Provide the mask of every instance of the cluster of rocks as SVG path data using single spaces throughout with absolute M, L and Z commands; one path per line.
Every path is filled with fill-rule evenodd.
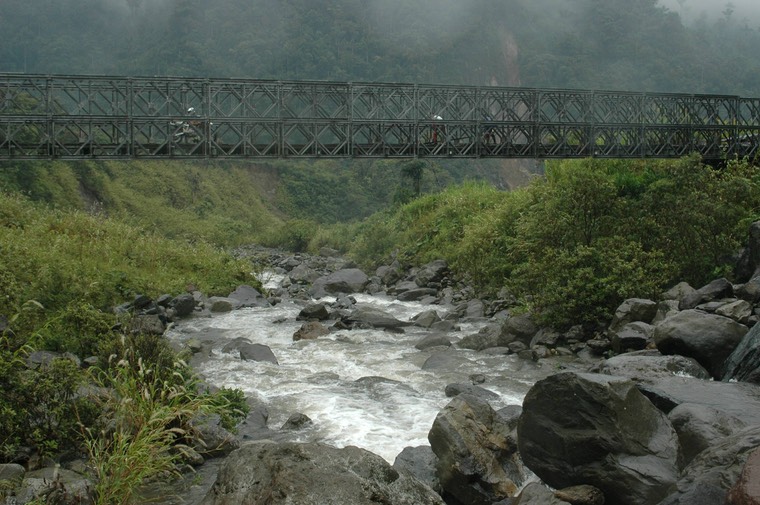
M 430 446 L 406 448 L 393 466 L 400 475 L 411 474 L 450 505 L 533 504 L 738 504 L 760 503 L 760 391 L 757 386 L 760 381 L 760 278 L 752 267 L 749 279 L 738 285 L 721 278 L 697 290 L 681 282 L 658 300 L 626 299 L 607 328 L 575 327 L 563 332 L 537 326 L 530 315 L 510 316 L 508 295 L 494 301 L 473 299 L 468 288 L 452 279 L 442 260 L 406 272 L 396 263 L 379 268 L 372 277 L 347 264 L 327 274 L 290 258 L 275 265 L 288 275 L 282 294 L 317 298 L 326 294 L 340 296 L 335 304 L 307 303 L 300 316 L 306 322 L 295 338 L 317 338 L 334 327 L 348 328 L 360 325 L 398 329 L 411 323 L 449 331 L 461 317 L 490 318 L 482 330 L 453 342 L 432 332 L 426 341 L 489 353 L 514 353 L 531 360 L 550 359 L 554 356 L 579 356 L 592 361 L 585 371 L 560 372 L 534 384 L 521 406 L 493 411 L 483 390 L 471 385 L 451 385 L 451 402 L 439 413 L 429 433 Z M 456 307 L 441 319 L 435 311 L 419 315 L 415 322 L 398 321 L 386 314 L 362 314 L 346 293 L 384 292 L 399 299 Z M 246 487 L 238 480 L 218 480 L 203 504 L 231 503 L 220 490 Z M 389 498 L 375 481 L 356 484 L 390 503 L 409 503 L 402 498 Z M 292 490 L 271 488 L 266 492 L 288 497 L 298 503 L 312 503 Z M 351 503 L 374 503 L 367 497 Z M 433 503 L 417 496 L 412 502 Z M 334 321 L 329 328 L 318 322 Z
M 657 300 L 629 299 L 620 306 L 608 328 L 575 327 L 563 332 L 537 326 L 529 314 L 512 316 L 508 311 L 512 301 L 506 293 L 497 300 L 477 300 L 468 284 L 453 278 L 443 260 L 406 270 L 396 261 L 369 275 L 327 250 L 320 257 L 279 255 L 255 247 L 242 251 L 240 255 L 269 257 L 270 266 L 286 278 L 280 287 L 265 296 L 245 285 L 226 297 L 213 299 L 191 294 L 192 310 L 176 311 L 179 302 L 150 302 L 138 311 L 139 316 L 166 318 L 231 310 L 245 306 L 268 306 L 288 297 L 303 300 L 302 323 L 293 340 L 317 338 L 336 329 L 375 327 L 397 332 L 412 324 L 430 329 L 430 334 L 416 345 L 420 349 L 435 347 L 459 348 L 492 354 L 516 354 L 531 361 L 568 357 L 584 364 L 581 370 L 561 371 L 535 383 L 521 404 L 494 411 L 476 376 L 470 384 L 452 384 L 445 393 L 453 398 L 438 414 L 428 434 L 429 446 L 408 447 L 391 466 L 378 456 L 354 447 L 339 449 L 316 443 L 298 443 L 285 432 L 308 425 L 309 419 L 299 415 L 280 430 L 268 429 L 266 411 L 255 407 L 237 441 L 219 445 L 227 455 L 214 482 L 199 503 L 213 505 L 238 503 L 303 504 L 330 503 L 377 504 L 520 505 L 610 505 L 740 505 L 760 503 L 760 324 L 760 247 L 751 246 L 743 258 L 746 281 L 736 285 L 722 278 L 698 289 L 680 283 Z M 386 293 L 400 300 L 417 300 L 432 306 L 411 321 L 400 321 L 390 314 L 357 306 L 351 293 Z M 240 352 L 241 359 L 277 362 L 268 347 L 238 340 L 227 350 Z M 464 318 L 488 320 L 481 331 L 452 341 L 445 335 Z M 312 300 L 328 294 L 336 298 L 331 304 Z M 452 307 L 443 316 L 431 308 Z

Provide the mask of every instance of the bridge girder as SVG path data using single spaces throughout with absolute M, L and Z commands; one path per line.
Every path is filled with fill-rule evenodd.
M 617 158 L 678 157 L 697 152 L 707 159 L 757 155 L 760 141 L 760 99 L 734 96 L 642 93 L 606 91 L 365 83 L 216 79 L 0 74 L 0 159 L 65 158 L 133 158 L 362 157 L 545 158 L 597 157 Z

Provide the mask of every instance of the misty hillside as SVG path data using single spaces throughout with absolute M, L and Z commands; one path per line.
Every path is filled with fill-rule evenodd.
M 673 11 L 651 0 L 307 0 L 4 0 L 0 23 L 0 72 L 142 75 L 179 75 L 279 79 L 361 80 L 545 87 L 597 88 L 633 90 L 760 95 L 760 32 L 731 8 L 716 16 L 682 22 L 681 14 L 700 12 L 697 0 L 681 0 Z

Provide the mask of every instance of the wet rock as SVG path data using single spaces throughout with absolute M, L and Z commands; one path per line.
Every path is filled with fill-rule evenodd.
M 435 310 L 428 310 L 420 313 L 411 318 L 415 325 L 423 328 L 429 328 L 435 323 L 441 321 L 441 318 Z
M 278 361 L 271 349 L 267 346 L 262 344 L 253 344 L 249 343 L 239 345 L 240 358 L 245 361 L 268 362 L 278 365 Z
M 513 335 L 519 340 L 529 345 L 533 337 L 535 336 L 539 329 L 530 314 L 522 314 L 508 318 L 504 323 L 503 330 L 505 333 Z
M 694 359 L 677 355 L 663 356 L 657 351 L 641 351 L 641 352 L 622 354 L 608 359 L 599 364 L 595 371 L 605 374 L 626 377 L 638 382 L 651 382 L 661 378 L 676 376 L 688 376 L 703 379 L 709 379 L 711 374 Z
M 523 412 L 518 425 L 518 440 L 521 454 L 526 465 L 548 485 L 557 488 L 588 484 L 600 488 L 611 504 L 638 505 L 655 504 L 664 497 L 678 477 L 678 438 L 666 417 L 637 390 L 634 382 L 627 379 L 597 374 L 561 373 L 537 382 L 529 391 L 523 402 Z
M 362 271 L 356 268 L 349 268 L 336 271 L 331 274 L 319 278 L 314 281 L 312 285 L 311 294 L 316 298 L 320 298 L 332 294 L 348 294 L 362 292 L 369 280 L 368 276 Z
M 571 505 L 567 502 L 563 501 L 556 497 L 554 492 L 543 484 L 536 482 L 528 484 L 513 501 L 505 502 L 505 505 Z
M 415 281 L 418 286 L 423 287 L 429 286 L 433 283 L 440 283 L 448 273 L 448 266 L 445 260 L 436 260 L 421 267 L 417 272 L 415 277 Z
M 312 303 L 303 308 L 296 317 L 296 320 L 315 321 L 323 321 L 330 318 L 329 311 L 324 303 Z
M 225 297 L 210 297 L 206 303 L 207 308 L 213 313 L 220 313 L 229 312 L 236 309 L 240 308 L 240 302 L 234 299 Z
M 228 298 L 235 300 L 239 303 L 239 307 L 269 307 L 270 304 L 266 297 L 256 289 L 248 285 L 240 285 L 233 292 L 229 294 Z
M 473 318 L 479 318 L 484 317 L 485 311 L 485 305 L 483 301 L 479 299 L 468 300 L 464 314 L 464 317 Z
M 204 457 L 217 457 L 226 455 L 239 447 L 240 443 L 238 439 L 221 425 L 221 417 L 217 414 L 200 414 L 191 419 L 190 424 L 194 438 L 192 448 Z
M 356 323 L 365 324 L 375 328 L 400 328 L 410 326 L 411 323 L 399 320 L 389 313 L 375 307 L 360 307 L 351 312 L 352 313 L 343 320 L 350 324 Z
M 177 317 L 186 317 L 190 315 L 194 312 L 196 304 L 195 298 L 190 293 L 186 293 L 180 295 L 173 299 L 170 305 L 175 311 Z
M 668 413 L 668 418 L 676 431 L 680 444 L 683 464 L 685 465 L 691 462 L 695 456 L 717 441 L 732 435 L 746 427 L 746 423 L 733 416 L 709 406 L 687 403 L 682 403 Z
M 610 326 L 610 330 L 617 331 L 630 323 L 637 322 L 642 322 L 647 324 L 651 324 L 657 313 L 658 307 L 658 303 L 647 299 L 634 298 L 626 300 L 617 308 Z
M 405 447 L 397 456 L 392 466 L 401 472 L 404 471 L 409 473 L 439 494 L 443 492 L 440 482 L 436 474 L 436 467 L 438 459 L 430 446 L 419 446 L 415 447 Z
M 480 329 L 477 333 L 465 336 L 457 344 L 459 348 L 481 351 L 489 348 L 506 346 L 517 338 L 514 334 L 506 332 L 502 324 L 496 323 L 490 323 Z
M 659 505 L 709 505 L 724 504 L 730 488 L 738 481 L 750 454 L 760 447 L 760 426 L 752 426 L 719 441 L 697 455 L 691 463 L 683 470 L 672 494 L 662 501 Z
M 306 265 L 302 263 L 292 269 L 288 274 L 288 278 L 291 283 L 304 285 L 312 283 L 321 277 L 320 273 Z
M 651 325 L 640 321 L 625 324 L 617 330 L 612 333 L 611 343 L 613 351 L 620 353 L 641 350 L 645 349 L 652 340 L 655 328 Z
M 291 415 L 284 423 L 281 428 L 282 431 L 295 431 L 304 429 L 309 427 L 313 425 L 313 420 L 304 414 L 300 413 L 296 413 Z
M 445 388 L 445 395 L 450 398 L 462 394 L 466 394 L 480 398 L 487 401 L 497 401 L 501 398 L 498 394 L 476 385 L 463 383 L 453 383 L 447 385 Z
M 378 267 L 376 271 L 375 275 L 381 279 L 382 283 L 386 286 L 391 286 L 402 278 L 402 273 L 399 265 L 396 263 L 392 265 L 386 265 Z
M 412 289 L 406 290 L 397 294 L 397 299 L 400 301 L 419 301 L 427 297 L 435 296 L 437 294 L 437 290 L 432 288 L 416 288 Z
M 554 493 L 555 497 L 571 504 L 572 505 L 604 505 L 605 501 L 605 497 L 601 490 L 593 486 L 587 485 L 579 485 L 558 490 Z
M 753 307 L 749 302 L 742 300 L 733 300 L 726 303 L 722 304 L 715 310 L 715 314 L 732 319 L 737 322 L 746 325 L 753 313 Z
M 726 360 L 724 364 L 722 379 L 724 381 L 729 381 L 733 380 L 760 384 L 760 325 L 755 325 L 743 338 L 737 347 Z
M 415 344 L 415 348 L 419 350 L 425 350 L 434 347 L 449 347 L 452 345 L 450 339 L 443 335 L 430 335 L 423 338 Z
M 663 293 L 662 292 L 661 298 L 664 300 L 674 300 L 679 302 L 685 298 L 692 295 L 696 292 L 696 289 L 691 286 L 685 282 L 679 282 L 679 283 Z
M 685 310 L 667 319 L 657 326 L 655 330 L 654 340 L 657 347 L 662 354 L 676 354 L 694 358 L 716 378 L 721 378 L 724 361 L 734 351 L 748 331 L 747 327 L 727 318 L 694 310 Z
M 753 304 L 760 301 L 760 276 L 756 276 L 745 283 L 737 287 L 735 291 L 736 296 Z
M 350 446 L 340 449 L 317 443 L 294 443 L 252 442 L 242 447 L 227 458 L 220 470 L 216 481 L 200 505 L 234 505 L 245 504 L 294 505 L 340 504 L 365 505 L 443 505 L 443 501 L 435 492 L 406 473 L 397 471 L 380 457 L 365 450 Z
M 452 370 L 459 366 L 462 362 L 466 362 L 467 360 L 454 350 L 447 350 L 445 351 L 435 352 L 429 356 L 422 366 L 422 370 L 435 370 L 439 369 L 448 370 Z
M 41 497 L 40 502 L 49 503 L 75 504 L 88 505 L 94 503 L 90 490 L 94 487 L 92 482 L 82 475 L 72 471 L 57 467 L 44 468 L 26 473 L 20 487 L 15 490 L 15 503 L 27 503 Z
M 0 490 L 8 490 L 19 486 L 26 472 L 25 468 L 19 464 L 11 463 L 6 464 L 0 464 Z
M 760 419 L 760 390 L 755 385 L 744 383 L 730 383 L 701 380 L 683 376 L 672 376 L 659 378 L 645 383 L 641 382 L 637 384 L 640 391 L 644 394 L 662 411 L 668 413 L 677 406 L 686 403 L 705 405 L 732 416 L 748 424 L 752 424 L 754 419 Z
M 681 311 L 693 309 L 699 305 L 704 303 L 723 298 L 728 298 L 733 296 L 733 286 L 726 278 L 721 278 L 715 280 L 681 299 L 679 306 Z
M 314 340 L 321 336 L 329 335 L 330 330 L 322 324 L 316 321 L 311 321 L 303 324 L 293 335 L 293 341 L 308 340 Z
M 248 357 L 246 358 L 243 357 L 244 352 L 250 349 L 254 344 L 247 339 L 242 337 L 239 337 L 229 342 L 222 347 L 222 352 L 227 353 L 239 353 L 241 359 L 249 359 L 256 361 L 253 358 L 255 354 L 255 348 L 251 349 L 248 353 Z
M 747 459 L 738 481 L 729 491 L 726 505 L 760 505 L 760 448 L 754 450 Z
M 158 315 L 136 315 L 131 320 L 131 331 L 133 334 L 154 335 L 158 336 L 163 334 L 166 329 L 165 319 Z
M 527 474 L 517 452 L 517 443 L 511 435 L 509 425 L 490 406 L 485 400 L 469 395 L 459 395 L 439 412 L 428 435 L 432 450 L 439 459 L 437 473 L 446 495 L 450 495 L 456 502 L 472 505 L 489 505 L 493 502 L 514 496 L 527 478 Z
M 557 331 L 547 328 L 541 328 L 534 336 L 527 347 L 528 348 L 536 346 L 543 346 L 549 348 L 556 348 L 558 344 L 562 341 L 562 335 Z M 518 341 L 512 343 L 522 343 L 524 342 L 519 341 Z

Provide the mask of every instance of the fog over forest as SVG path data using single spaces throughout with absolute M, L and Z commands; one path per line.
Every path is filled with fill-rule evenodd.
M 712 1 L 708 0 L 354 0 L 14 0 L 4 0 L 0 20 L 0 72 L 126 75 L 160 75 L 278 79 L 303 79 L 577 88 L 732 94 L 760 97 L 760 2 L 753 0 Z
M 660 4 L 679 14 L 687 22 L 693 22 L 702 18 L 709 21 L 721 18 L 727 18 L 741 26 L 746 24 L 751 28 L 760 28 L 760 2 L 756 0 L 659 0 Z

